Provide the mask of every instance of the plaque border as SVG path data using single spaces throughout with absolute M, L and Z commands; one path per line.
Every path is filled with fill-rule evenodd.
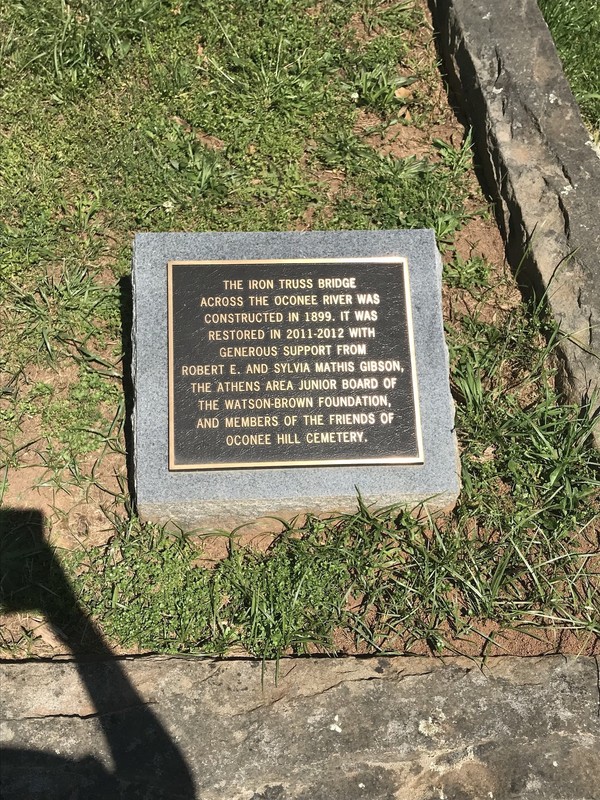
M 320 258 L 233 259 L 184 260 L 176 259 L 167 261 L 168 362 L 167 367 L 168 379 L 168 471 L 211 471 L 233 469 L 256 469 L 293 467 L 383 465 L 415 465 L 424 464 L 423 440 L 420 410 L 409 273 L 407 256 L 380 256 Z M 207 464 L 176 464 L 174 460 L 174 391 L 173 316 L 173 299 L 172 284 L 173 268 L 179 265 L 185 266 L 276 264 L 303 264 L 315 264 L 401 264 L 404 276 L 406 312 L 413 392 L 417 446 L 417 455 L 400 457 L 394 456 L 377 458 L 311 460 L 296 460 L 257 462 L 239 462 L 231 461 Z

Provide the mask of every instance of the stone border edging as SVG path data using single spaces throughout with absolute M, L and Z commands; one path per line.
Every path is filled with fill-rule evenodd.
M 557 346 L 560 364 L 558 384 L 568 401 L 600 407 L 600 361 L 600 159 L 594 149 L 563 70 L 551 36 L 535 0 L 491 3 L 487 0 L 430 0 L 435 23 L 450 82 L 472 126 L 477 154 L 496 205 L 496 214 L 511 267 L 519 269 L 519 278 L 540 296 L 546 295 L 551 313 L 563 333 Z M 596 447 L 600 447 L 600 425 L 593 434 Z
M 53 800 L 76 797 L 147 797 L 156 800 L 367 800 L 428 800 L 435 798 L 552 798 L 556 800 L 591 800 L 600 781 L 600 729 L 598 725 L 598 662 L 595 658 L 552 656 L 538 658 L 434 659 L 427 657 L 308 659 L 283 659 L 276 684 L 274 663 L 253 662 L 171 657 L 151 657 L 82 663 L 0 664 L 4 708 L 0 736 L 4 744 L 2 786 L 5 800 L 38 797 Z

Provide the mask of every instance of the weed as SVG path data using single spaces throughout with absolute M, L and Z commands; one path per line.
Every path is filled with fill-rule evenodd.
M 383 114 L 393 111 L 396 106 L 402 105 L 402 100 L 397 91 L 399 88 L 410 86 L 415 82 L 417 78 L 400 76 L 390 73 L 383 65 L 379 64 L 371 69 L 361 67 L 354 75 L 351 83 L 348 87 L 352 97 L 355 97 L 358 105 L 363 105 Z
M 123 60 L 130 50 L 132 43 L 140 39 L 149 22 L 156 19 L 160 11 L 160 0 L 137 0 L 133 3 L 121 3 L 116 0 L 81 0 L 70 4 L 63 0 L 24 0 L 11 8 L 8 18 L 12 23 L 11 45 L 7 54 L 14 58 L 16 69 L 28 69 L 37 75 L 41 74 L 52 79 L 61 91 L 76 92 L 88 85 L 93 78 L 104 75 L 113 64 Z
M 354 136 L 329 136 L 319 154 L 326 165 L 344 169 L 347 176 L 344 192 L 339 195 L 334 205 L 334 222 L 342 227 L 363 228 L 372 226 L 413 228 L 426 227 L 435 229 L 440 244 L 450 243 L 454 234 L 464 223 L 469 215 L 465 210 L 464 202 L 468 194 L 467 169 L 470 146 L 468 140 L 458 153 L 456 161 L 449 167 L 437 165 L 431 161 L 414 157 L 400 158 L 379 155 L 373 150 L 366 149 Z
M 211 573 L 193 565 L 197 554 L 190 543 L 180 537 L 171 536 L 152 526 L 141 528 L 134 523 L 123 524 L 121 532 L 102 553 L 92 549 L 88 558 L 81 554 L 75 557 L 74 564 L 80 573 L 81 600 L 88 606 L 93 606 L 104 622 L 107 633 L 127 645 L 134 643 L 146 648 L 175 652 L 186 642 L 185 648 L 206 646 L 212 653 L 225 649 L 226 642 L 220 644 L 210 623 L 212 615 L 210 584 Z M 102 581 L 88 579 L 100 570 Z
M 5 306 L 4 311 L 9 321 L 7 327 L 9 341 L 16 341 L 22 331 L 27 331 L 27 338 L 21 341 L 21 345 L 14 348 L 27 363 L 38 363 L 46 357 L 53 358 L 75 342 L 83 347 L 99 333 L 98 319 L 114 319 L 116 293 L 100 286 L 87 269 L 65 263 L 57 275 L 47 274 L 39 278 L 35 288 L 24 287 L 9 279 L 0 280 L 10 300 Z M 26 342 L 26 352 L 22 352 Z
M 448 636 L 467 637 L 477 633 L 478 620 L 491 620 L 500 625 L 535 624 L 548 615 L 559 625 L 600 634 L 600 625 L 591 600 L 597 580 L 589 555 L 579 550 L 568 531 L 572 520 L 566 509 L 555 509 L 553 536 L 535 523 L 535 515 L 507 514 L 499 536 L 498 525 L 477 537 L 469 530 L 468 508 L 471 501 L 468 490 L 451 528 L 421 521 L 395 507 L 374 513 L 358 499 L 358 512 L 324 520 L 309 517 L 301 527 L 290 524 L 265 553 L 237 546 L 211 571 L 198 566 L 199 550 L 184 538 L 173 538 L 151 526 L 128 528 L 128 535 L 116 537 L 107 554 L 95 548 L 86 556 L 87 570 L 78 574 L 81 597 L 90 612 L 99 613 L 108 632 L 124 643 L 173 651 L 220 652 L 237 645 L 254 656 L 279 659 L 284 654 L 335 650 L 335 631 L 341 627 L 353 631 L 359 647 L 378 652 L 409 648 L 423 640 L 436 652 L 448 645 Z
M 484 287 L 489 285 L 490 271 L 490 266 L 483 257 L 477 255 L 464 259 L 457 254 L 455 254 L 452 260 L 444 266 L 444 278 L 445 282 L 448 286 L 466 289 L 477 287 Z
M 400 31 L 404 32 L 418 26 L 422 18 L 415 3 L 411 0 L 405 0 L 385 6 L 376 0 L 363 0 L 359 5 L 359 14 L 366 31 L 370 33 L 376 32 L 380 33 L 384 32 L 396 33 Z
M 568 536 L 595 513 L 589 503 L 599 486 L 598 461 L 589 442 L 593 419 L 573 407 L 561 406 L 552 387 L 552 373 L 547 364 L 551 344 L 542 346 L 541 332 L 551 343 L 554 337 L 538 308 L 532 308 L 527 316 L 521 311 L 510 314 L 501 326 L 483 323 L 473 315 L 461 321 L 462 330 L 450 329 L 453 388 L 458 401 L 459 428 L 463 451 L 464 507 L 471 519 L 483 520 L 482 524 L 527 530 L 528 526 Z M 490 487 L 500 494 L 499 498 L 490 498 Z
M 58 465 L 62 466 L 62 461 L 75 463 L 84 455 L 97 449 L 100 441 L 106 438 L 106 433 L 101 429 L 107 427 L 107 421 L 104 417 L 101 410 L 103 403 L 113 403 L 118 399 L 119 391 L 116 384 L 107 382 L 96 371 L 82 367 L 77 381 L 70 386 L 66 398 L 55 399 L 50 395 L 42 406 L 40 415 L 44 432 L 49 444 L 49 451 L 54 462 L 58 459 Z

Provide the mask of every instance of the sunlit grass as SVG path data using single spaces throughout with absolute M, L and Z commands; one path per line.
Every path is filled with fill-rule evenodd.
M 573 91 L 586 121 L 594 133 L 596 139 L 600 138 L 600 60 L 598 56 L 598 43 L 600 39 L 600 10 L 596 0 L 539 0 L 539 5 L 551 32 Z

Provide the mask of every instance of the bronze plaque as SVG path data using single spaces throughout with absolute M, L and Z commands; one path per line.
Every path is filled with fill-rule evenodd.
M 170 261 L 168 267 L 169 470 L 190 470 L 373 464 L 422 464 L 423 459 L 407 260 L 401 256 L 368 258 L 229 261 Z

